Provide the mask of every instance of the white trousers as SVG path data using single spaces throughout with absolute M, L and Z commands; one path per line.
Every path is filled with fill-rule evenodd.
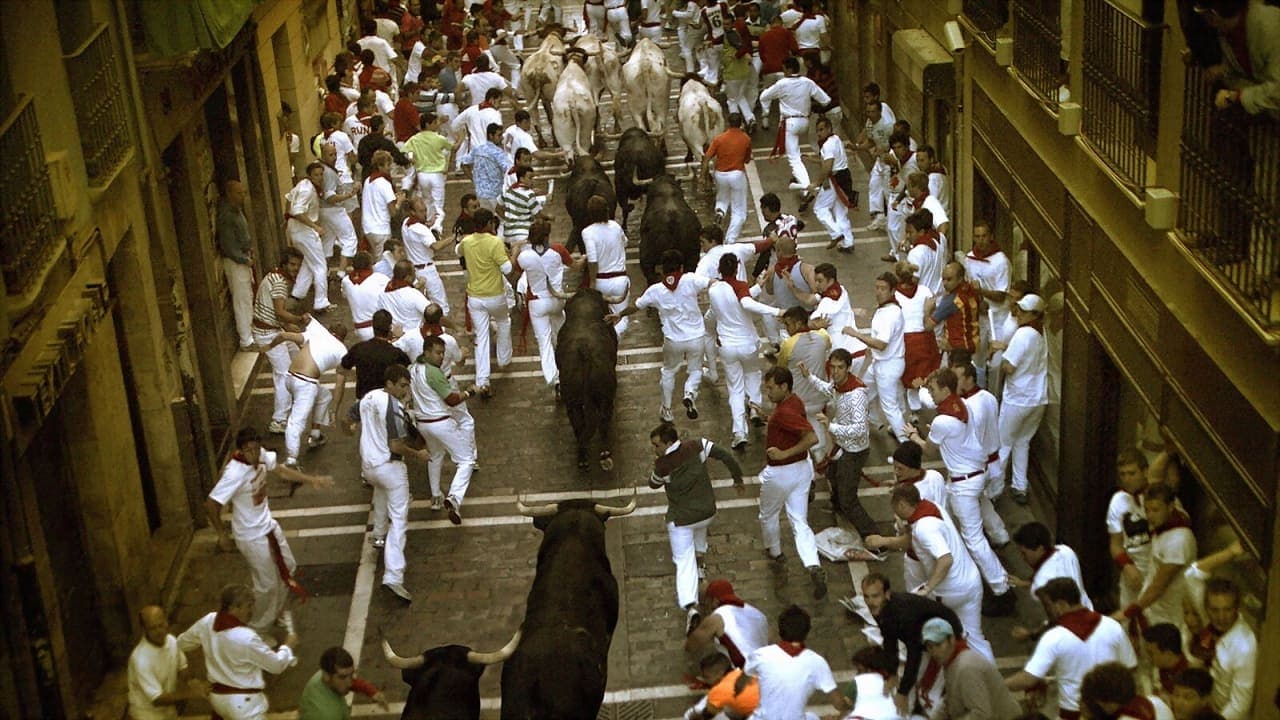
M 1009 589 L 1008 574 L 993 550 L 984 532 L 984 525 L 990 525 L 994 531 L 991 535 L 998 545 L 1009 541 L 1008 532 L 985 493 L 986 480 L 985 473 L 966 480 L 947 482 L 948 505 L 954 522 L 970 554 L 987 584 L 996 595 L 1002 594 Z
M 697 554 L 707 552 L 707 529 L 714 519 L 714 516 L 688 525 L 677 525 L 671 522 L 666 523 L 671 549 L 673 562 L 676 568 L 676 585 L 677 603 L 680 609 L 697 603 L 699 583 L 697 564 Z
M 363 471 L 364 477 L 374 488 L 373 498 L 374 518 L 372 536 L 386 539 L 384 551 L 384 584 L 402 584 L 404 579 L 407 519 L 411 498 L 406 464 L 402 461 L 391 461 Z
M 285 440 L 287 459 L 296 460 L 300 453 L 302 436 L 312 426 L 313 417 L 316 425 L 330 425 L 329 411 L 333 393 L 328 388 L 316 381 L 302 378 L 292 372 L 286 376 L 286 384 L 292 399 L 292 405 L 285 433 Z
M 715 204 L 716 210 L 726 213 L 729 220 L 724 239 L 725 244 L 736 243 L 746 219 L 747 209 L 747 184 L 746 173 L 741 170 L 723 172 L 719 171 L 714 172 L 716 190 Z
M 234 261 L 228 258 L 222 258 L 222 263 L 232 300 L 232 306 L 238 340 L 241 347 L 253 345 L 252 326 L 253 304 L 254 300 L 253 271 L 251 267 Z
M 326 258 L 331 254 L 331 249 L 335 242 L 343 258 L 353 258 L 358 248 L 358 239 L 352 222 L 346 209 L 340 206 L 322 207 L 320 214 L 321 225 L 325 232 L 322 239 Z
M 995 662 L 993 649 L 983 633 L 981 618 L 981 607 L 983 594 L 980 583 L 969 592 L 938 596 L 938 600 L 956 613 L 966 634 L 965 638 L 970 648 L 991 662 Z
M 719 355 L 724 367 L 729 403 L 732 419 L 732 433 L 734 437 L 746 437 L 748 433 L 748 402 L 760 404 L 761 400 L 761 384 L 762 372 L 761 363 L 755 344 L 724 346 L 719 349 Z
M 418 279 L 422 281 L 427 298 L 440 306 L 443 314 L 447 316 L 451 312 L 444 284 L 439 274 L 437 266 L 433 263 L 423 268 L 417 268 L 415 272 Z
M 699 29 L 688 26 L 685 22 L 680 22 L 677 29 L 677 33 L 681 56 L 685 60 L 685 73 L 692 73 L 697 72 L 698 68 L 697 58 L 698 50 L 701 44 L 701 33 Z
M 441 496 L 441 478 L 444 459 L 447 454 L 456 467 L 455 473 L 447 495 L 460 507 L 468 489 L 476 462 L 476 448 L 474 430 L 469 433 L 460 425 L 456 419 L 451 416 L 444 420 L 433 422 L 418 422 L 417 427 L 426 440 L 430 458 L 428 465 L 428 476 L 432 497 Z
M 586 15 L 586 20 L 589 32 L 594 35 L 602 39 L 606 39 L 606 24 L 607 12 L 603 4 L 597 4 L 588 2 L 584 4 L 584 11 Z
M 791 172 L 797 183 L 807 187 L 810 183 L 810 176 L 801 157 L 800 144 L 808 136 L 810 125 L 808 116 L 801 117 L 793 116 L 784 118 L 779 121 L 787 123 L 784 143 L 786 156 Z
M 840 199 L 830 179 L 818 193 L 813 208 L 814 215 L 826 230 L 831 238 L 840 238 L 839 248 L 852 248 L 854 244 L 853 232 L 848 213 L 848 207 Z
M 744 123 L 751 123 L 755 121 L 754 108 L 755 100 L 750 94 L 750 90 L 753 83 L 753 77 L 731 80 L 725 79 L 724 85 L 729 113 L 738 112 L 743 116 Z
M 1001 445 L 999 461 L 1003 467 L 1013 458 L 1007 475 L 1015 491 L 1026 492 L 1028 487 L 1027 472 L 1029 445 L 1039 426 L 1045 410 L 1045 405 L 1030 407 L 1006 403 L 1001 403 L 999 415 L 999 428 Z
M 289 236 L 291 245 L 299 250 L 303 255 L 303 261 L 292 291 L 292 296 L 300 301 L 305 298 L 309 287 L 314 287 L 313 309 L 320 310 L 328 307 L 327 288 L 328 275 L 326 259 L 323 252 L 320 236 L 311 228 L 298 222 L 289 221 Z
M 682 341 L 663 340 L 663 365 L 660 371 L 660 382 L 662 393 L 662 407 L 670 409 L 674 391 L 676 371 L 682 362 L 686 364 L 687 376 L 684 386 L 684 396 L 696 398 L 702 377 L 702 358 L 704 347 L 703 337 L 692 340 Z
M 298 347 L 293 342 L 283 342 L 265 351 L 272 370 L 272 377 L 274 392 L 274 405 L 271 420 L 277 423 L 284 423 L 289 418 L 292 401 L 292 396 L 288 388 L 286 380 L 293 356 L 298 352 Z M 280 330 L 266 330 L 254 327 L 252 333 L 254 343 L 262 347 L 267 347 L 280 334 Z
M 905 395 L 901 380 L 905 367 L 905 362 L 903 358 L 874 360 L 869 368 L 865 382 L 867 386 L 869 415 L 873 416 L 878 412 L 882 421 L 888 425 L 899 441 L 905 441 L 904 429 L 906 421 L 902 406 Z M 878 398 L 878 406 L 872 403 Z
M 252 540 L 235 539 L 236 545 L 249 566 L 255 601 L 254 614 L 248 625 L 260 633 L 269 631 L 281 614 L 288 596 L 288 590 L 280 576 L 278 567 L 271 551 L 268 535 L 274 535 L 286 566 L 292 574 L 296 569 L 296 563 L 284 533 L 273 519 L 270 532 Z
M 445 210 L 444 206 L 446 174 L 442 172 L 437 173 L 417 172 L 406 176 L 403 182 L 403 189 L 409 190 L 413 187 L 415 176 L 419 193 L 428 200 L 430 206 L 434 211 L 435 221 L 431 227 L 438 234 L 443 231 Z
M 889 247 L 888 253 L 903 261 L 907 255 L 901 250 L 907 234 L 907 219 L 910 215 L 907 211 L 912 207 L 909 203 L 905 203 L 905 210 L 903 207 L 904 203 L 891 203 L 886 213 L 886 224 L 887 240 Z M 895 191 L 891 190 L 891 196 Z
M 265 693 L 260 692 L 249 694 L 218 694 L 212 693 L 207 697 L 212 710 L 223 720 L 261 720 L 266 718 L 269 707 L 268 699 Z
M 722 66 L 722 44 L 714 44 L 708 41 L 698 51 L 699 73 L 708 84 L 715 85 L 719 83 Z
M 512 348 L 510 328 L 511 324 L 509 311 L 505 294 L 486 297 L 467 297 L 467 307 L 471 317 L 474 332 L 476 376 L 475 382 L 478 387 L 489 386 L 491 370 L 490 345 L 491 341 L 490 320 L 494 324 L 493 332 L 496 336 L 497 361 L 499 368 L 505 368 L 512 360 Z
M 647 27 L 642 24 L 637 30 L 637 35 L 640 37 L 648 38 L 658 43 L 663 37 L 663 29 L 661 24 L 651 27 Z
M 559 381 L 559 377 L 555 354 L 555 346 L 558 333 L 564 322 L 564 301 L 557 298 L 539 298 L 528 301 L 527 310 L 538 348 L 542 373 L 546 384 L 553 385 Z
M 876 158 L 869 173 L 868 188 L 868 210 L 873 215 L 885 212 L 890 171 L 888 166 Z
M 808 493 L 814 474 L 812 461 L 807 455 L 803 460 L 782 466 L 765 465 L 760 474 L 759 517 L 764 545 L 769 553 L 776 556 L 781 553 L 780 526 L 780 514 L 784 506 L 793 531 L 797 552 L 803 565 L 807 568 L 817 567 L 819 562 L 814 535 L 807 521 Z
M 606 278 L 596 278 L 594 287 L 607 297 L 621 298 L 621 302 L 610 304 L 610 313 L 618 314 L 627 308 L 629 296 L 629 278 L 625 276 Z M 629 317 L 624 317 L 613 327 L 620 343 L 626 330 L 629 326 Z
M 630 45 L 632 41 L 633 36 L 630 24 L 630 20 L 625 5 L 621 7 L 607 9 L 606 14 L 608 25 L 616 29 L 618 34 L 622 39 L 625 44 Z
M 365 238 L 370 248 L 371 255 L 376 259 L 381 257 L 383 253 L 385 243 L 391 237 L 390 234 L 374 233 L 366 231 Z

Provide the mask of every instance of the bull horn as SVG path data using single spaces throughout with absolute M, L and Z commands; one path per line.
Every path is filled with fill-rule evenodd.
M 509 642 L 503 647 L 497 651 L 491 652 L 485 652 L 469 651 L 467 655 L 467 661 L 472 664 L 481 665 L 490 665 L 499 663 L 509 659 L 516 649 L 521 639 L 522 631 L 518 628 Z
M 393 651 L 388 641 L 383 639 L 382 644 L 384 655 L 387 661 L 392 667 L 403 670 L 420 668 L 424 665 L 425 659 L 423 656 L 408 658 L 400 656 Z
M 519 513 L 527 517 L 535 518 L 538 517 L 548 517 L 554 515 L 558 510 L 558 503 L 550 503 L 533 506 L 526 505 L 519 497 L 517 500 L 517 509 Z
M 638 168 L 633 168 L 633 178 L 632 182 L 635 187 L 646 187 L 653 182 L 654 178 L 641 179 L 638 175 Z
M 633 485 L 633 494 L 631 499 L 627 505 L 620 507 L 595 503 L 594 509 L 597 514 L 607 517 L 618 517 L 627 515 L 633 512 L 637 506 L 637 498 L 636 489 Z

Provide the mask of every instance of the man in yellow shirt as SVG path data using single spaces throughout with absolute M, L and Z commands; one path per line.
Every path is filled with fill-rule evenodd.
M 512 360 L 512 349 L 510 331 L 511 324 L 506 294 L 506 276 L 512 272 L 512 264 L 504 243 L 496 234 L 497 218 L 491 211 L 481 208 L 472 216 L 476 231 L 460 240 L 458 251 L 468 275 L 466 290 L 468 318 L 474 333 L 476 374 L 475 383 L 483 399 L 490 399 L 492 395 L 489 384 L 491 363 L 490 354 L 490 330 L 491 320 L 496 338 L 498 367 L 504 369 Z

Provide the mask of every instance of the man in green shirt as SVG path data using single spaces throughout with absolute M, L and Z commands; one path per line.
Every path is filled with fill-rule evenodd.
M 305 686 L 299 702 L 299 720 L 346 720 L 352 716 L 346 698 L 347 693 L 354 691 L 369 697 L 385 711 L 389 710 L 389 705 L 383 693 L 370 683 L 355 677 L 354 659 L 344 648 L 336 646 L 325 650 L 320 659 L 320 669 L 309 680 Z
M 420 120 L 420 131 L 404 142 L 401 151 L 412 156 L 416 171 L 405 176 L 402 187 L 409 194 L 415 189 L 424 197 L 429 198 L 434 214 L 433 231 L 440 237 L 443 227 L 446 173 L 452 152 L 453 141 L 438 131 L 447 119 L 429 111 L 422 114 Z
M 666 521 L 676 572 L 677 599 L 679 606 L 687 611 L 686 636 L 702 620 L 697 608 L 699 578 L 705 571 L 702 567 L 702 557 L 707 549 L 707 530 L 716 513 L 714 490 L 704 464 L 711 456 L 723 463 L 729 471 L 740 495 L 745 489 L 741 467 L 730 451 L 703 438 L 681 441 L 675 425 L 665 422 L 650 431 L 650 440 L 656 460 L 649 482 L 650 488 L 664 487 L 668 500 Z

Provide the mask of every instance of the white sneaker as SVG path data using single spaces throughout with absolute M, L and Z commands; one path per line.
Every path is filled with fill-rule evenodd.
M 661 407 L 660 410 L 660 417 L 661 421 L 669 423 L 674 421 L 674 417 L 671 409 L 667 407 Z
M 283 422 L 272 420 L 267 427 L 268 434 L 284 434 L 286 431 L 286 424 Z
M 882 213 L 877 213 L 872 219 L 870 223 L 866 226 L 868 230 L 877 230 L 885 228 L 887 224 L 886 216 Z
M 748 443 L 748 441 L 746 437 L 742 435 L 734 434 L 731 443 L 731 447 L 733 450 L 741 452 L 745 450 Z

